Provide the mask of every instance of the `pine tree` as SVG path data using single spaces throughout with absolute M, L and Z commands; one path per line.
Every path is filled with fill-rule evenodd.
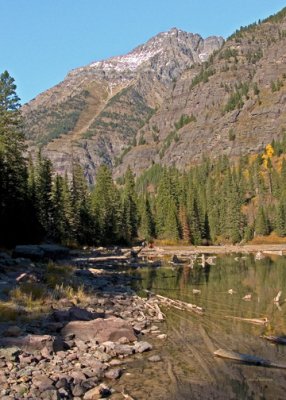
M 72 210 L 71 195 L 70 190 L 68 184 L 67 177 L 64 178 L 58 175 L 57 174 L 53 180 L 52 193 L 51 192 L 52 205 L 52 224 L 51 231 L 52 237 L 56 242 L 60 242 L 64 244 L 70 243 L 75 237 L 73 234 L 73 219 Z
M 175 177 L 174 170 L 170 170 L 164 169 L 162 177 L 158 189 L 158 194 L 156 200 L 156 230 L 159 237 L 177 240 L 180 236 L 180 230 L 178 218 L 178 211 L 179 197 L 178 192 L 177 177 Z
M 122 234 L 121 229 L 121 205 L 119 193 L 112 179 L 111 171 L 105 164 L 99 167 L 96 178 L 96 184 L 92 193 L 92 209 L 99 235 L 98 236 L 98 240 L 102 243 L 109 243 L 116 242 Z
M 45 232 L 46 236 L 50 238 L 52 237 L 52 213 L 53 209 L 52 196 L 52 164 L 50 160 L 42 157 L 41 152 L 39 152 L 38 157 L 38 162 L 36 168 L 36 176 L 35 180 L 36 192 L 36 203 L 37 213 L 38 219 Z
M 148 194 L 140 199 L 139 204 L 140 219 L 139 230 L 141 237 L 148 241 L 155 236 L 155 228 L 154 221 L 152 213 L 151 208 L 149 197 Z
M 190 242 L 190 226 L 186 208 L 185 206 L 181 205 L 179 209 L 179 218 L 181 235 L 180 235 L 183 240 L 188 243 Z
M 278 235 L 282 237 L 286 235 L 286 204 L 285 199 L 282 198 L 276 207 L 275 224 L 275 230 Z
M 79 243 L 84 244 L 89 244 L 91 245 L 95 243 L 97 239 L 97 235 L 96 226 L 92 213 L 91 204 L 91 198 L 86 179 L 85 179 L 83 170 L 79 163 L 73 162 L 72 174 L 71 189 L 71 206 L 73 213 L 73 218 L 71 222 L 71 226 L 74 233 L 70 236 L 74 237 Z
M 255 233 L 258 235 L 267 235 L 270 233 L 269 224 L 264 208 L 261 205 L 258 209 L 255 222 Z
M 228 170 L 225 181 L 225 199 L 226 203 L 225 226 L 225 236 L 230 239 L 232 243 L 238 243 L 241 239 L 241 224 L 242 220 L 241 215 L 241 196 L 240 194 L 234 178 L 230 170 Z
M 189 218 L 190 224 L 190 229 L 191 243 L 195 245 L 197 245 L 201 244 L 202 235 L 201 234 L 201 227 L 200 214 L 197 202 L 197 200 L 193 197 L 191 205 Z
M 137 235 L 138 224 L 137 197 L 135 190 L 135 183 L 132 171 L 128 166 L 125 176 L 125 180 L 124 178 L 125 184 L 123 194 L 123 221 L 122 219 L 123 227 L 122 225 L 123 231 L 123 237 L 127 242 L 131 242 Z
M 27 170 L 24 152 L 26 148 L 24 135 L 21 127 L 22 123 L 20 111 L 20 107 L 19 98 L 16 93 L 16 86 L 12 77 L 6 71 L 0 75 L 0 171 L 0 218 L 1 222 L 0 233 L 0 243 L 12 243 L 18 240 L 26 239 L 28 223 L 26 219 L 27 215 Z

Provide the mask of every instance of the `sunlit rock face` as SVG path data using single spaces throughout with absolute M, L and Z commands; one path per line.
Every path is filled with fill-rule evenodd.
M 161 33 L 136 48 L 128 54 L 90 63 L 89 65 L 72 70 L 62 82 L 38 96 L 22 108 L 25 121 L 25 130 L 30 151 L 35 154 L 38 147 L 42 147 L 42 153 L 51 159 L 57 172 L 62 173 L 70 173 L 73 160 L 79 161 L 82 165 L 88 180 L 92 183 L 99 165 L 104 162 L 115 168 L 123 162 L 124 157 L 131 148 L 140 146 L 145 142 L 138 137 L 138 133 L 160 109 L 165 99 L 170 97 L 183 72 L 207 60 L 214 50 L 220 50 L 224 40 L 218 36 L 203 39 L 200 35 L 189 33 L 174 28 L 169 31 Z

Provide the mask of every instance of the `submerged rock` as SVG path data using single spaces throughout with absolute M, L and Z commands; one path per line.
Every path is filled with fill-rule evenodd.
M 92 340 L 96 340 L 100 343 L 108 341 L 118 341 L 121 337 L 125 337 L 131 342 L 137 340 L 132 326 L 125 321 L 119 318 L 112 317 L 107 319 L 97 318 L 96 320 L 88 321 L 71 321 L 63 328 L 61 332 L 64 337 L 65 337 L 74 333 L 75 337 L 84 341 Z

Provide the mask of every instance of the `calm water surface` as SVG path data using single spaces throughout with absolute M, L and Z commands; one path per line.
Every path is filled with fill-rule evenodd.
M 201 399 L 286 399 L 286 370 L 244 365 L 231 361 L 215 358 L 212 352 L 220 348 L 256 355 L 273 361 L 286 363 L 285 347 L 267 342 L 259 336 L 267 334 L 286 335 L 286 258 L 273 256 L 257 261 L 251 256 L 230 255 L 232 256 L 216 256 L 215 265 L 202 266 L 195 264 L 193 269 L 185 265 L 175 266 L 166 261 L 158 268 L 148 268 L 138 269 L 133 273 L 141 279 L 136 280 L 136 290 L 144 296 L 144 288 L 164 296 L 195 304 L 204 308 L 206 312 L 201 316 L 175 309 L 164 309 L 167 321 L 160 328 L 168 334 L 167 340 L 163 343 L 157 340 L 153 354 L 161 354 L 162 362 L 152 364 L 145 359 L 133 362 L 131 378 L 124 377 L 122 382 L 135 399 L 160 399 L 164 400 Z M 270 321 L 266 326 L 256 325 L 235 319 L 236 317 L 245 318 L 266 318 Z M 274 304 L 274 298 L 281 289 L 282 293 L 279 305 Z M 242 299 L 246 295 L 251 295 L 251 299 L 247 301 Z M 201 290 L 199 294 L 194 294 L 193 289 Z M 234 294 L 228 293 L 231 288 Z

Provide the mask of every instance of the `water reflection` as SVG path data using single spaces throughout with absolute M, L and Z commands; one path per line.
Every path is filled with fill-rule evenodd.
M 258 398 L 273 399 L 284 398 L 286 386 L 285 371 L 243 365 L 216 359 L 213 355 L 213 351 L 222 348 L 257 355 L 275 361 L 286 362 L 285 346 L 271 344 L 262 339 L 260 335 L 286 335 L 286 258 L 273 256 L 257 261 L 252 256 L 246 257 L 232 256 L 217 256 L 214 266 L 206 264 L 204 268 L 195 263 L 193 268 L 187 265 L 173 266 L 166 261 L 160 268 L 152 269 L 145 268 L 140 271 L 142 280 L 137 283 L 137 290 L 143 292 L 144 288 L 157 294 L 195 304 L 206 309 L 203 317 L 173 309 L 164 310 L 167 316 L 168 340 L 162 351 L 166 365 L 170 365 L 176 383 L 170 381 L 169 377 L 156 371 L 156 385 L 161 382 L 162 397 L 157 394 L 157 399 L 190 399 L 219 398 L 254 399 Z M 267 318 L 269 322 L 265 325 L 255 325 L 237 318 L 251 319 L 258 318 Z M 280 290 L 283 291 L 279 303 L 275 303 L 274 299 Z M 248 294 L 249 301 L 242 300 Z

